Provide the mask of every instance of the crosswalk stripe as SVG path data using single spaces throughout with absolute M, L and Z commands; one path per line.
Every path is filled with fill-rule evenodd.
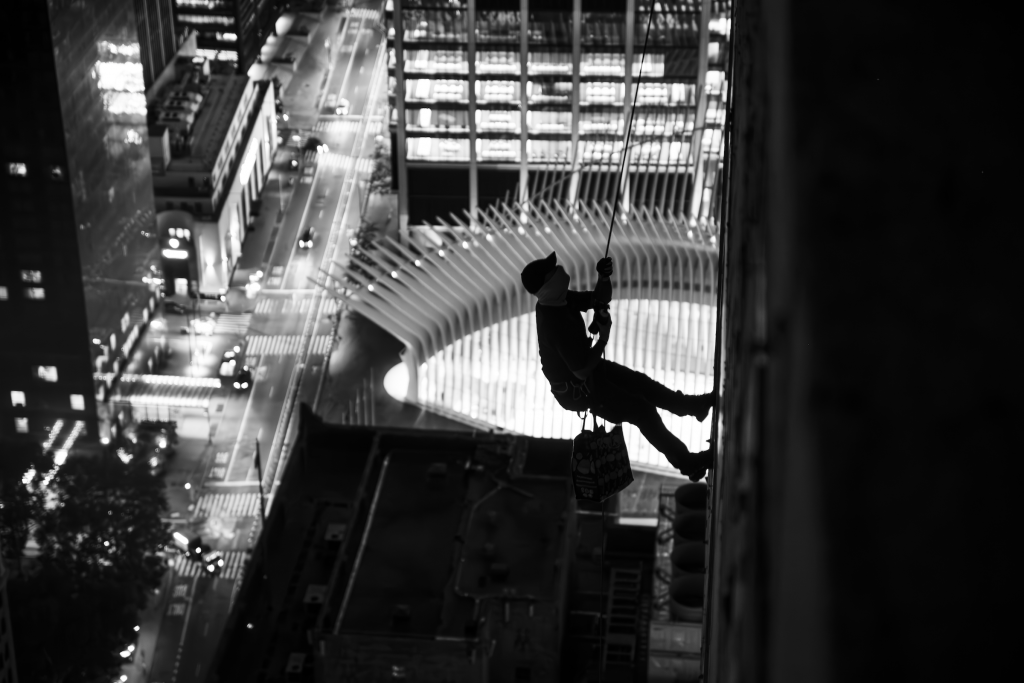
M 322 119 L 317 121 L 314 127 L 314 131 L 320 133 L 326 133 L 334 135 L 339 135 L 347 133 L 356 132 L 359 127 L 360 121 L 356 119 Z
M 254 517 L 259 515 L 259 493 L 216 493 L 203 495 L 199 500 L 197 506 L 197 515 L 205 517 Z
M 279 356 L 286 355 L 295 355 L 300 351 L 301 335 L 250 335 L 246 340 L 246 352 L 250 358 L 255 355 Z M 331 335 L 315 335 L 311 341 L 310 354 L 325 354 L 329 352 L 332 341 Z
M 349 15 L 354 19 L 363 19 L 365 18 L 375 20 L 380 17 L 379 10 L 368 8 L 353 8 L 349 10 Z
M 228 550 L 221 551 L 224 557 L 225 563 L 218 577 L 230 580 L 238 579 L 244 570 L 247 559 L 246 551 Z M 202 564 L 183 555 L 176 555 L 170 563 L 176 575 L 181 578 L 192 578 L 203 573 Z
M 257 302 L 257 304 L 254 310 L 255 314 L 262 315 L 268 315 L 276 312 L 282 302 L 280 299 L 270 298 L 264 298 Z
M 220 334 L 225 333 L 229 334 L 246 335 L 253 314 L 246 314 L 223 314 L 218 317 L 215 325 L 214 334 Z

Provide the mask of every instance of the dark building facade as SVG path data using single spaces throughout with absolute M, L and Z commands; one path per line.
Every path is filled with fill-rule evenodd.
M 173 58 L 181 40 L 175 28 L 174 17 L 175 0 L 134 0 L 139 46 L 145 86 L 150 87 L 166 66 Z
M 601 668 L 606 680 L 636 681 L 645 674 L 655 540 L 654 528 L 618 525 L 610 499 L 604 516 L 599 505 L 575 500 L 568 474 L 568 441 L 468 432 L 323 424 L 304 403 L 301 407 L 300 434 L 289 457 L 263 531 L 241 585 L 208 678 L 211 683 L 263 680 L 330 681 L 408 680 L 469 683 L 565 682 L 597 679 Z M 604 627 L 597 616 L 607 612 Z
M 262 46 L 273 30 L 273 24 L 277 17 L 276 0 L 173 0 L 175 4 L 175 20 L 177 26 L 197 31 L 198 37 L 198 50 L 200 54 L 218 62 L 235 64 L 237 73 L 245 74 L 256 61 Z
M 20 2 L 8 8 L 18 29 L 5 41 L 1 61 L 6 72 L 0 112 L 0 199 L 5 215 L 0 224 L 0 318 L 4 332 L 0 337 L 0 434 L 29 433 L 59 453 L 109 437 L 108 393 L 155 307 L 157 292 L 155 217 L 147 134 L 143 71 L 132 0 L 95 0 L 89 3 L 54 0 L 48 3 Z

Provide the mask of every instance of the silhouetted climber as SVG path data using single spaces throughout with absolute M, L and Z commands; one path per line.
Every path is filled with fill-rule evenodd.
M 590 411 L 608 422 L 616 424 L 627 422 L 638 427 L 646 439 L 675 467 L 692 479 L 701 477 L 712 464 L 711 452 L 691 453 L 683 442 L 667 429 L 656 409 L 662 408 L 681 416 L 690 415 L 703 422 L 714 403 L 714 394 L 695 396 L 672 390 L 643 374 L 601 357 L 610 333 L 611 321 L 607 313 L 612 291 L 610 276 L 613 271 L 612 257 L 604 257 L 597 262 L 598 282 L 595 291 L 568 291 L 570 276 L 558 265 L 554 251 L 547 258 L 533 261 L 523 269 L 521 276 L 525 288 L 539 299 L 536 308 L 539 351 L 543 371 L 550 384 L 555 399 L 566 411 Z M 595 308 L 599 339 L 591 349 L 581 313 Z

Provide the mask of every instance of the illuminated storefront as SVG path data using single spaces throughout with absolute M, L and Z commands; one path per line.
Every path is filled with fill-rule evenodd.
M 650 0 L 561 0 L 498 2 L 487 0 L 387 0 L 386 9 L 390 115 L 402 225 L 433 225 L 509 198 L 523 202 L 540 192 L 549 200 L 594 205 L 613 201 L 617 187 L 609 178 L 617 172 L 635 94 L 636 106 L 623 201 L 625 207 L 636 203 L 688 221 L 708 220 L 720 194 L 717 170 L 721 163 L 725 56 L 730 25 L 723 5 L 692 0 L 654 2 L 647 55 L 642 54 L 651 8 Z
M 519 275 L 525 263 L 556 251 L 576 290 L 592 289 L 596 282 L 595 255 L 603 252 L 609 216 L 599 210 L 583 209 L 576 217 L 557 206 L 541 202 L 521 215 L 506 205 L 504 215 L 482 220 L 481 233 L 462 228 L 451 233 L 457 241 L 418 257 L 401 244 L 366 254 L 377 264 L 373 281 L 350 269 L 345 273 L 364 284 L 349 300 L 349 307 L 384 328 L 405 344 L 404 363 L 392 370 L 384 385 L 394 396 L 475 422 L 533 436 L 570 439 L 583 428 L 580 418 L 557 405 L 539 366 L 534 310 L 537 300 L 523 289 Z M 638 210 L 616 226 L 614 249 L 617 256 L 611 312 L 615 325 L 604 357 L 645 373 L 668 387 L 695 394 L 712 390 L 718 256 L 714 232 L 693 228 L 657 212 Z M 702 450 L 710 432 L 710 420 L 702 424 L 661 411 L 667 426 L 693 450 Z M 623 428 L 634 464 L 674 473 L 661 454 L 653 450 L 631 424 Z

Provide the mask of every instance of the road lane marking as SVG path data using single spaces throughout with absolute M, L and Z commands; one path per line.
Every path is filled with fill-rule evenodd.
M 179 648 L 183 647 L 184 641 L 187 634 L 187 626 L 195 594 L 195 589 L 199 579 L 199 575 L 196 575 L 193 582 L 184 618 L 181 637 L 179 643 Z
M 253 395 L 258 382 L 261 378 L 260 374 L 256 373 L 254 377 L 248 393 L 246 405 L 240 425 L 237 438 L 230 458 L 225 468 L 225 479 L 230 473 L 231 466 L 237 455 L 241 442 L 241 440 L 245 432 L 245 427 L 252 404 Z

